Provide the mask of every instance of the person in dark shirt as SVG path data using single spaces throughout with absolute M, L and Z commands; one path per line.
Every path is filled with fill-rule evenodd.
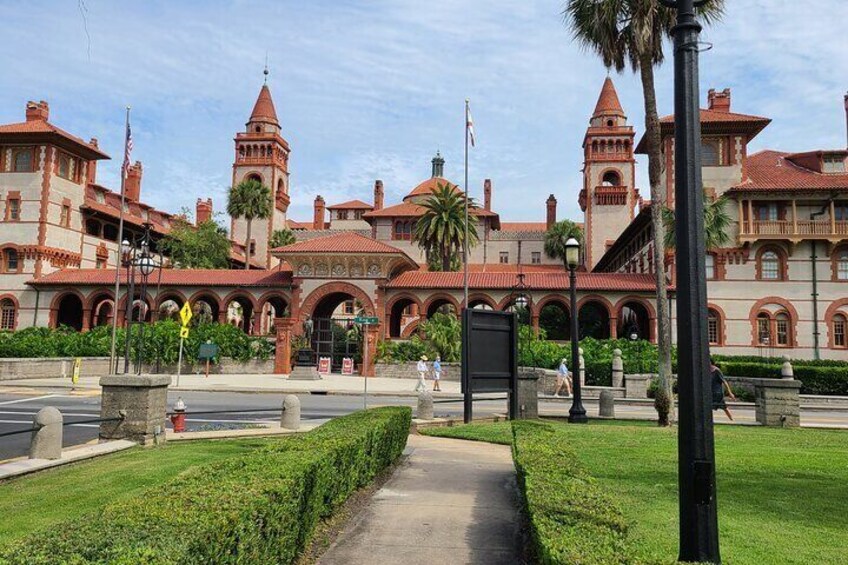
M 722 409 L 730 420 L 733 421 L 733 416 L 726 404 L 725 399 L 725 393 L 732 400 L 737 400 L 731 388 L 720 369 L 715 364 L 711 358 L 710 362 L 712 393 L 712 410 Z

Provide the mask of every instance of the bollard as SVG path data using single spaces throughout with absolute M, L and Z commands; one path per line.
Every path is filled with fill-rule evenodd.
M 793 367 L 787 355 L 783 357 L 784 361 L 781 370 L 781 377 L 784 379 L 794 379 L 794 372 Z
M 618 388 L 624 387 L 624 377 L 623 368 L 622 353 L 620 349 L 616 349 L 613 351 L 612 366 L 612 386 Z
M 290 430 L 298 430 L 299 428 L 301 415 L 301 405 L 298 397 L 294 395 L 285 396 L 282 404 L 281 421 L 281 427 Z
M 605 390 L 600 392 L 599 401 L 599 418 L 614 418 L 614 397 L 612 391 Z
M 579 370 L 580 386 L 585 388 L 585 364 L 583 352 L 582 348 L 578 348 L 579 358 Z
M 62 454 L 63 432 L 63 418 L 61 412 L 54 407 L 43 407 L 35 416 L 33 422 L 39 429 L 33 432 L 32 436 L 29 459 L 49 459 L 51 460 L 60 459 Z
M 433 398 L 431 393 L 428 391 L 423 391 L 418 394 L 417 419 L 424 420 L 434 420 L 434 415 Z

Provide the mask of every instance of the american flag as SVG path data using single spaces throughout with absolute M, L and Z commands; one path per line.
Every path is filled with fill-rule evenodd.
M 466 121 L 467 129 L 472 148 L 475 146 L 475 137 L 472 117 L 470 111 L 470 107 L 466 99 Z
M 131 154 L 133 147 L 133 141 L 129 121 L 127 121 L 126 133 L 125 146 L 125 156 L 123 166 L 123 174 L 126 175 L 130 166 L 131 162 Z

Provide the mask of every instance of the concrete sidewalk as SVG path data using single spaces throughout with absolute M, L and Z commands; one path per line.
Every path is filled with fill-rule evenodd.
M 412 435 L 408 440 L 413 452 L 355 518 L 319 561 L 323 565 L 387 564 L 422 565 L 444 564 L 517 565 L 523 563 L 523 543 L 517 484 L 509 447 L 476 442 Z

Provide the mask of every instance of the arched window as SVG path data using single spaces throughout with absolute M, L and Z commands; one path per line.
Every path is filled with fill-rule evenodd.
M 708 253 L 705 256 L 705 272 L 707 280 L 712 280 L 716 279 L 715 259 L 714 255 Z
M 761 253 L 760 258 L 759 272 L 761 280 L 783 280 L 783 270 L 782 259 L 778 252 L 772 249 L 768 249 Z
M 13 168 L 14 172 L 33 172 L 33 153 L 31 148 L 27 148 L 25 149 L 20 149 L 14 153 L 13 162 Z
M 71 179 L 71 159 L 68 155 L 60 154 L 58 161 L 57 171 L 57 175 L 62 178 L 67 179 Z
M 833 318 L 832 323 L 833 347 L 844 348 L 848 347 L 848 339 L 846 336 L 846 332 L 848 332 L 848 317 L 842 314 L 836 314 Z
M 98 221 L 90 218 L 85 221 L 86 233 L 93 236 L 100 237 L 101 233 L 101 223 Z
M 16 249 L 11 248 L 7 248 L 2 250 L 2 268 L 4 273 L 17 273 L 19 266 L 18 254 Z
M 720 166 L 720 157 L 718 143 L 706 141 L 702 141 L 701 148 L 702 166 Z
M 246 180 L 253 180 L 261 184 L 262 183 L 262 179 L 258 174 L 254 173 L 252 173 L 246 177 Z
M 16 312 L 16 307 L 14 302 L 8 298 L 4 298 L 0 303 L 0 330 L 15 330 Z
M 792 319 L 789 313 L 785 311 L 781 311 L 775 314 L 764 311 L 757 314 L 757 345 L 777 347 L 787 347 L 792 345 L 794 340 L 793 336 Z
M 835 278 L 838 280 L 848 280 L 848 248 L 837 250 L 835 257 Z
M 782 312 L 778 314 L 777 313 L 775 325 L 777 346 L 786 346 L 790 344 L 790 330 L 791 332 L 789 315 L 784 312 Z
M 621 186 L 621 177 L 617 172 L 613 171 L 607 171 L 602 178 L 602 186 Z
M 757 341 L 759 345 L 764 345 L 766 346 L 771 345 L 771 320 L 768 313 L 763 312 L 757 315 Z
M 714 309 L 710 308 L 708 311 L 708 342 L 712 345 L 717 345 L 721 344 L 721 318 L 719 313 Z

